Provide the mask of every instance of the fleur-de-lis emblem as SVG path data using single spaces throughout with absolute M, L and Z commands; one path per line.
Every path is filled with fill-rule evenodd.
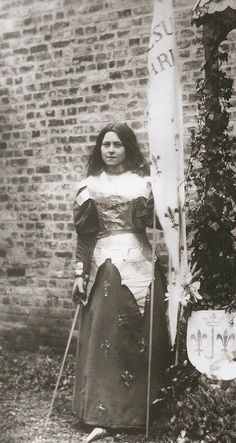
M 110 284 L 106 279 L 104 282 L 104 295 L 106 298 L 109 294 Z
M 199 328 L 197 334 L 198 335 L 193 334 L 191 335 L 191 339 L 195 341 L 197 345 L 197 349 L 196 351 L 200 357 L 201 352 L 203 352 L 203 349 L 201 349 L 203 341 L 203 340 L 207 338 L 207 334 L 204 333 L 202 334 Z
M 161 171 L 160 171 L 159 167 L 159 163 L 158 165 L 160 158 L 160 156 L 159 155 L 155 156 L 152 153 L 152 162 L 155 168 L 156 175 L 159 175 L 163 172 Z
M 151 298 L 151 292 L 149 288 L 145 298 L 145 302 L 146 304 L 150 304 Z
M 223 335 L 219 333 L 217 335 L 217 340 L 221 340 L 222 342 L 223 347 L 222 351 L 226 353 L 229 342 L 231 339 L 235 340 L 235 335 L 234 333 L 228 334 L 227 328 L 226 330 L 225 328 Z
M 176 134 L 175 135 L 175 146 L 174 144 L 175 148 L 176 153 L 177 152 L 179 151 L 180 143 L 180 137 L 178 133 Z
M 109 341 L 107 340 L 105 340 L 105 342 L 101 344 L 101 350 L 102 348 L 104 352 L 104 356 L 105 358 L 109 356 L 108 355 L 111 349 L 111 345 Z
M 235 314 L 230 313 L 223 310 L 214 310 L 212 309 L 207 311 L 198 310 L 194 311 L 188 321 L 187 340 L 187 351 L 189 360 L 202 374 L 206 374 L 207 377 L 228 380 L 235 379 L 236 375 L 236 329 L 232 329 L 229 324 L 231 319 Z
M 123 380 L 125 385 L 129 388 L 132 383 L 134 378 L 132 374 L 127 370 L 121 375 L 122 380 Z
M 100 402 L 96 408 L 97 416 L 98 416 L 98 420 L 101 421 L 104 415 L 105 409 L 106 409 L 102 403 L 101 404 Z
M 177 219 L 176 214 L 179 214 L 179 210 L 180 209 L 176 208 L 174 210 L 168 206 L 168 209 L 166 213 L 165 212 L 165 217 L 170 219 L 170 220 L 172 224 L 172 228 L 176 229 L 179 225 L 178 218 Z
M 141 337 L 138 341 L 137 343 L 138 347 L 139 353 L 143 354 L 145 350 L 145 341 L 144 337 Z
M 128 318 L 127 313 L 119 313 L 118 316 L 118 326 L 121 326 L 127 323 Z

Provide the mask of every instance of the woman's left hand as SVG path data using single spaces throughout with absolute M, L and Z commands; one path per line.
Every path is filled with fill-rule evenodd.
M 76 302 L 76 304 L 80 303 L 85 300 L 86 295 L 86 291 L 88 280 L 84 278 L 86 277 L 81 276 L 77 276 L 75 280 L 72 292 L 72 298 L 75 304 Z

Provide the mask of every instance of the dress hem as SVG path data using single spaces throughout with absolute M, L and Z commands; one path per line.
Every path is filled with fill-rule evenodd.
M 94 423 L 87 421 L 81 420 L 80 418 L 80 422 L 83 424 L 90 426 L 98 427 L 102 428 L 117 429 L 132 429 L 143 430 L 145 429 L 145 425 L 120 425 L 122 424 L 111 425 L 98 423 Z

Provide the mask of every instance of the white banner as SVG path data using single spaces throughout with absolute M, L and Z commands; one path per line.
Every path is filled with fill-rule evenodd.
M 181 276 L 186 265 L 186 254 L 185 225 L 183 209 L 184 201 L 184 178 L 183 143 L 182 96 L 179 77 L 177 52 L 174 25 L 174 13 L 172 0 L 154 0 L 154 9 L 150 40 L 148 65 L 149 69 L 149 89 L 148 93 L 149 121 L 148 129 L 151 161 L 151 169 L 152 183 L 156 212 L 162 225 L 169 256 L 169 309 L 170 329 L 173 345 L 175 341 L 177 323 L 178 303 L 178 287 L 181 283 Z

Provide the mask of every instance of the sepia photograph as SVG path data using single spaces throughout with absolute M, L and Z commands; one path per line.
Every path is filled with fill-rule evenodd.
M 236 172 L 235 159 L 236 137 L 236 0 L 0 0 L 0 365 L 0 443 L 236 443 L 236 265 L 235 242 Z

